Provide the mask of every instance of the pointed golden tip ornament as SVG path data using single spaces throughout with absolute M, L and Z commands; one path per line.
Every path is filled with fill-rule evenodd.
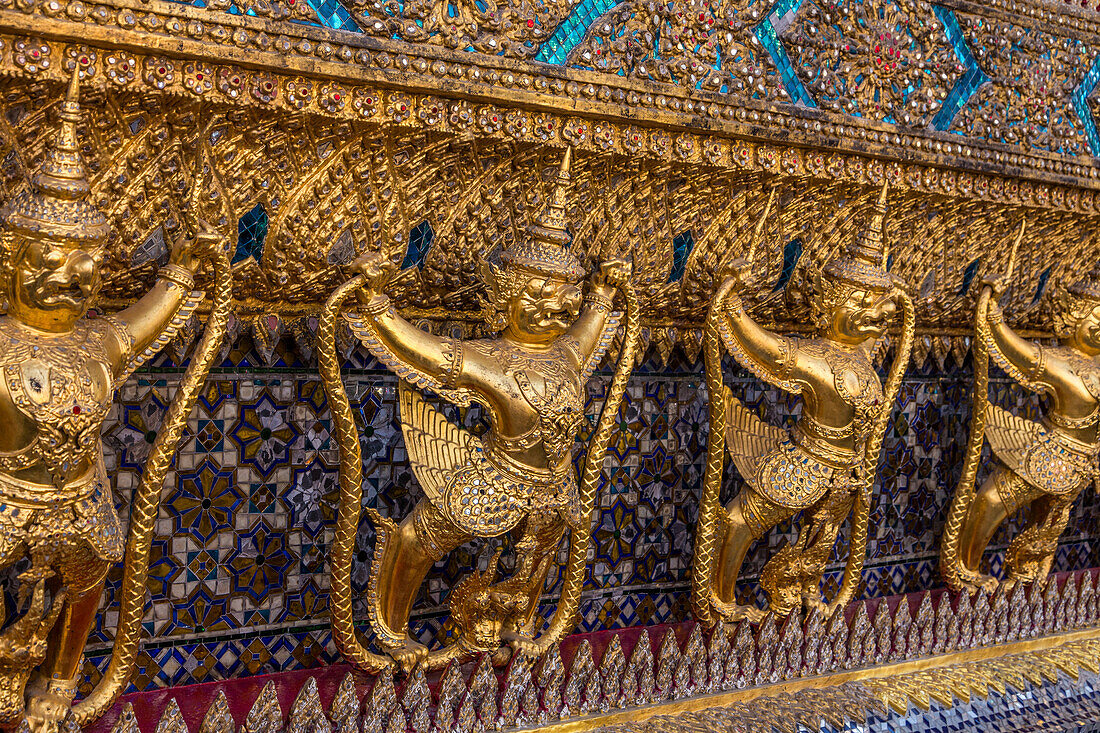
M 59 113 L 60 129 L 54 141 L 48 146 L 43 164 L 26 187 L 0 208 L 0 221 L 12 231 L 33 239 L 47 239 L 57 245 L 84 248 L 95 248 L 105 243 L 111 228 L 105 217 L 90 201 L 90 187 L 80 151 L 77 129 L 81 116 L 79 97 L 79 66 L 74 71 Z
M 561 278 L 573 282 L 578 281 L 586 274 L 578 259 L 570 249 L 571 238 L 566 210 L 567 196 L 572 186 L 571 169 L 573 148 L 567 147 L 549 197 L 549 202 L 533 224 L 527 228 L 526 235 L 521 241 L 505 249 L 501 256 L 503 266 L 520 268 L 551 277 Z
M 886 270 L 886 246 L 884 234 L 884 224 L 887 211 L 886 204 L 888 185 L 885 180 L 874 205 L 871 220 L 868 228 L 858 234 L 842 253 L 830 260 L 824 267 L 822 272 L 823 276 L 859 287 L 882 291 L 888 290 L 894 286 L 896 281 Z

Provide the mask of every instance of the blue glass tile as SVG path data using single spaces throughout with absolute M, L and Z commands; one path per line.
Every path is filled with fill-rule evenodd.
M 583 39 L 589 26 L 596 20 L 615 5 L 615 0 L 581 0 L 572 10 L 555 31 L 541 46 L 535 60 L 554 65 L 562 65 L 569 54 Z
M 1045 291 L 1049 277 L 1053 268 L 1048 266 L 1040 275 L 1038 279 L 1038 283 L 1035 294 L 1032 301 L 1033 305 L 1041 299 Z
M 231 262 L 235 264 L 251 257 L 259 262 L 263 255 L 263 248 L 268 229 L 268 216 L 262 203 L 259 203 L 238 220 L 238 240 L 235 253 Z
M 434 240 L 434 230 L 426 219 L 418 224 L 410 230 L 406 254 L 401 266 L 402 270 L 415 266 L 422 269 L 424 264 L 424 259 Z
M 969 263 L 965 269 L 961 286 L 958 293 L 960 297 L 965 295 L 968 291 L 977 273 L 981 263 L 981 259 L 979 256 Z
M 783 256 L 783 263 L 781 273 L 771 292 L 777 292 L 783 289 L 787 284 L 793 275 L 795 268 L 803 253 L 803 242 L 799 239 L 792 239 L 785 246 Z
M 672 244 L 673 248 L 673 262 L 668 281 L 669 283 L 681 280 L 685 272 L 687 261 L 694 247 L 694 239 L 690 230 L 685 230 L 674 237 Z
M 774 22 L 791 13 L 795 13 L 803 0 L 780 0 L 773 8 L 766 18 L 755 30 L 756 37 L 768 52 L 779 71 L 785 88 L 792 103 L 816 108 L 816 104 L 796 74 L 786 51 L 778 39 Z
M 933 120 L 932 127 L 937 130 L 948 130 L 957 114 L 965 105 L 973 93 L 989 79 L 979 67 L 964 38 L 962 30 L 952 10 L 934 4 L 934 10 L 943 27 L 948 38 L 952 45 L 957 57 L 966 69 L 947 96 L 942 107 Z
M 344 6 L 337 0 L 308 0 L 311 7 L 317 14 L 321 25 L 329 28 L 359 32 L 361 30 Z
M 1071 95 L 1074 108 L 1083 125 L 1092 151 L 1094 155 L 1100 155 L 1100 137 L 1090 108 L 1087 102 L 1087 98 L 1092 92 L 1100 79 L 1100 55 L 1098 55 L 1091 68 Z

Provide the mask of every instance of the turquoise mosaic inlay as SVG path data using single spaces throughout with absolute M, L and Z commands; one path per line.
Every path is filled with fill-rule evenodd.
M 572 10 L 555 31 L 542 45 L 535 59 L 542 62 L 555 65 L 562 65 L 572 50 L 583 40 L 589 26 L 616 4 L 613 0 L 582 0 Z
M 317 25 L 333 29 L 361 32 L 361 30 L 349 13 L 337 0 L 306 0 L 317 15 Z M 243 11 L 235 4 L 230 4 L 225 12 L 234 15 L 245 15 L 256 16 L 255 12 L 251 9 Z M 207 7 L 205 0 L 170 0 L 177 3 L 203 8 Z
M 1088 97 L 1092 93 L 1100 79 L 1100 56 L 1098 56 L 1087 74 L 1072 94 L 1073 106 L 1080 120 L 1088 138 L 1089 146 L 1094 155 L 1100 155 L 1100 138 L 1093 115 L 1087 101 Z
M 957 114 L 965 105 L 973 93 L 984 84 L 989 81 L 989 77 L 980 69 L 968 45 L 965 40 L 957 19 L 952 11 L 937 5 L 932 7 L 943 26 L 945 32 L 953 47 L 957 57 L 966 70 L 946 98 L 942 107 L 933 120 L 932 127 L 938 130 L 948 130 Z
M 778 40 L 777 26 L 781 27 L 787 24 L 802 4 L 802 0 L 779 0 L 756 30 L 755 35 L 768 52 L 779 71 L 785 88 L 792 103 L 816 108 L 816 104 L 795 72 L 794 67 L 786 51 Z
M 680 281 L 684 276 L 688 259 L 693 249 L 695 244 L 692 232 L 690 230 L 686 230 L 675 236 L 672 243 L 673 253 L 673 263 L 668 280 L 669 283 Z
M 238 239 L 236 249 L 232 261 L 233 265 L 252 257 L 258 261 L 262 260 L 264 243 L 267 235 L 269 222 L 268 215 L 263 204 L 259 203 L 238 220 Z
M 435 233 L 430 223 L 425 219 L 410 230 L 406 255 L 401 266 L 402 270 L 415 266 L 422 269 L 424 265 L 424 259 L 434 240 Z
M 337 0 L 308 0 L 310 6 L 317 14 L 320 22 L 323 26 L 334 29 L 361 32 L 361 30 L 344 6 Z

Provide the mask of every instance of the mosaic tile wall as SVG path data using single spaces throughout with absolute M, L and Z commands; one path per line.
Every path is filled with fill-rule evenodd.
M 245 337 L 212 377 L 191 419 L 162 508 L 152 554 L 151 607 L 145 621 L 146 644 L 132 687 L 144 689 L 321 665 L 336 659 L 327 623 L 327 555 L 337 487 L 337 458 L 324 394 L 315 367 L 299 361 L 287 343 L 280 344 L 272 367 L 264 365 Z M 703 474 L 707 425 L 701 364 L 684 364 L 674 352 L 672 364 L 648 361 L 635 372 L 621 409 L 621 428 L 606 458 L 594 560 L 581 609 L 583 630 L 680 621 L 687 617 L 692 534 Z M 940 586 L 937 568 L 938 538 L 957 475 L 968 424 L 970 372 L 950 364 L 942 371 L 932 363 L 909 371 L 886 441 L 880 485 L 873 508 L 868 561 L 863 574 L 865 597 L 881 596 Z M 344 375 L 361 423 L 367 500 L 389 515 L 404 515 L 420 495 L 407 465 L 396 412 L 396 381 L 363 353 L 354 352 Z M 129 380 L 104 435 L 123 511 L 181 372 L 163 358 Z M 485 545 L 463 547 L 437 566 L 420 594 L 413 626 L 418 637 L 429 643 L 447 636 L 441 605 L 449 588 L 473 566 L 489 560 Z M 1100 506 L 1092 489 L 1079 499 L 1057 555 L 1056 570 L 1100 566 Z M 726 378 L 747 404 L 772 423 L 794 424 L 799 403 L 729 365 Z M 787 523 L 759 543 L 747 560 L 739 589 L 742 599 L 764 600 L 756 579 L 769 555 L 795 534 Z M 107 664 L 116 612 L 113 605 L 94 632 L 86 667 L 94 682 Z M 994 400 L 1024 414 L 1037 415 L 1039 400 L 994 374 Z M 357 588 L 364 588 L 373 535 L 365 523 L 353 575 Z M 477 408 L 453 416 L 476 431 L 487 426 Z M 824 584 L 832 593 L 843 569 L 837 555 Z M 556 592 L 556 573 L 550 573 L 543 611 L 549 615 Z M 111 605 L 122 573 L 115 569 L 104 600 Z M 1010 534 L 995 538 L 994 570 Z M 730 468 L 725 485 L 728 498 L 741 482 Z M 600 403 L 590 399 L 587 411 L 593 423 Z M 600 395 L 603 387 L 594 381 L 589 394 Z

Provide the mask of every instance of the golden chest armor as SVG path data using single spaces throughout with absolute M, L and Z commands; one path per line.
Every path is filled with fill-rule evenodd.
M 0 452 L 0 470 L 12 472 L 42 464 L 50 474 L 56 487 L 63 486 L 71 472 L 83 463 L 94 462 L 99 456 L 99 432 L 109 409 L 113 390 L 101 324 L 79 324 L 70 336 L 37 336 L 16 326 L 6 319 L 0 319 L 0 348 L 4 349 L 0 362 L 5 384 L 14 406 L 36 427 L 35 439 L 17 451 Z
M 505 373 L 514 379 L 520 394 L 537 415 L 537 422 L 525 433 L 515 436 L 504 436 L 495 429 L 488 442 L 495 448 L 509 452 L 522 452 L 541 443 L 544 447 L 550 469 L 557 472 L 567 468 L 577 433 L 584 421 L 581 381 L 576 371 L 568 369 L 570 355 L 562 344 L 555 344 L 545 352 L 531 352 L 517 348 L 503 341 L 478 342 L 473 346 L 500 363 Z
M 820 437 L 839 439 L 855 434 L 858 445 L 870 431 L 876 417 L 883 408 L 883 397 L 882 386 L 871 362 L 863 350 L 848 350 L 823 340 L 807 340 L 799 343 L 799 349 L 808 355 L 824 359 L 833 374 L 833 382 L 837 395 L 852 408 L 854 413 L 852 421 L 848 426 L 840 427 L 825 426 L 804 414 L 802 420 L 810 423 L 810 432 Z

